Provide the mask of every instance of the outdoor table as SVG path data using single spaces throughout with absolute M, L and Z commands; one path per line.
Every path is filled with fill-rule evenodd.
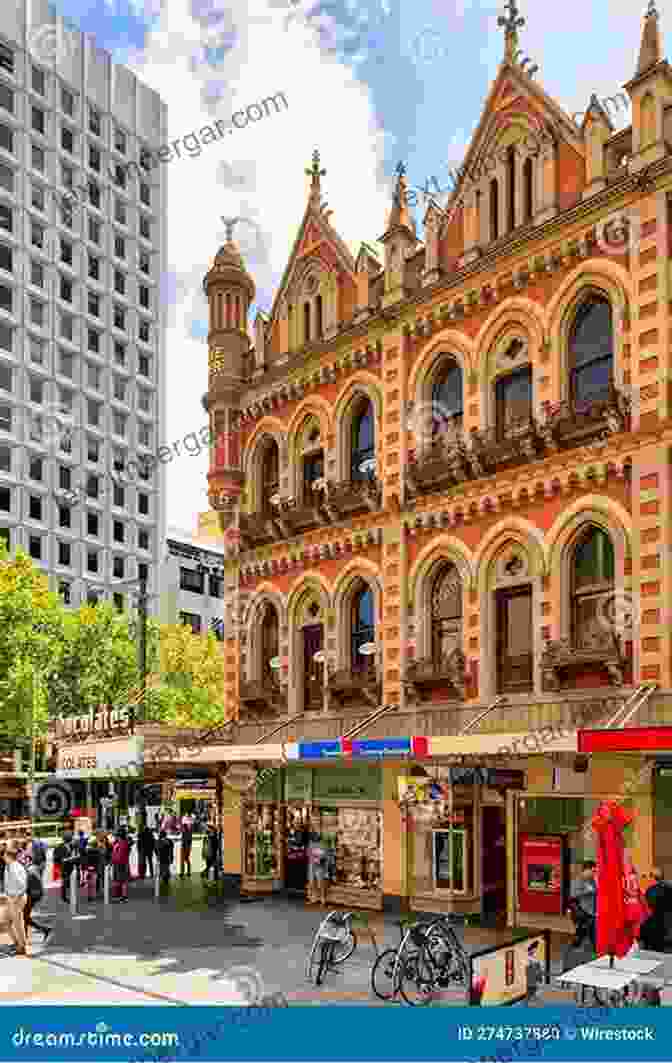
M 602 969 L 608 969 L 616 971 L 629 972 L 638 975 L 645 975 L 650 974 L 659 967 L 662 967 L 662 961 L 627 955 L 621 958 L 614 958 L 613 968 L 611 965 L 609 956 L 603 956 L 591 962 L 587 965 Z
M 593 962 L 581 965 L 569 971 L 563 972 L 559 977 L 559 982 L 574 984 L 581 987 L 581 1004 L 585 1004 L 585 988 L 592 989 L 596 1003 L 602 1004 L 596 990 L 604 990 L 622 994 L 624 1005 L 628 987 L 638 977 L 631 971 L 619 970 L 615 968 L 607 969 Z

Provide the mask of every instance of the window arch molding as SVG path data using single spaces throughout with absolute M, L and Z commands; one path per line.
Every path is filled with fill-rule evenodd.
M 255 447 L 250 456 L 248 485 L 249 493 L 247 500 L 249 513 L 260 513 L 264 503 L 264 494 L 265 476 L 272 449 L 277 447 L 277 458 L 278 492 L 280 488 L 283 464 L 283 450 L 280 442 L 275 435 L 269 432 L 265 432 L 259 436 Z
M 287 604 L 289 659 L 288 677 L 289 689 L 289 712 L 301 712 L 304 708 L 303 628 L 309 623 L 321 624 L 323 628 L 323 642 L 328 662 L 328 635 L 332 628 L 333 620 L 332 599 L 328 588 L 318 573 L 312 572 L 301 576 L 288 595 Z M 317 606 L 316 614 L 311 617 L 311 606 Z M 325 663 L 325 676 L 328 671 Z
M 550 301 L 546 314 L 547 332 L 553 351 L 557 351 L 553 366 L 553 394 L 547 396 L 551 402 L 569 399 L 569 379 L 570 361 L 569 354 L 570 336 L 577 312 L 583 302 L 591 297 L 606 299 L 612 306 L 613 348 L 613 377 L 615 386 L 620 390 L 624 390 L 623 375 L 623 321 L 627 317 L 631 290 L 630 281 L 622 267 L 607 261 L 601 261 L 597 270 L 594 264 L 579 266 L 563 283 Z
M 431 640 L 429 623 L 429 604 L 436 575 L 443 564 L 450 563 L 456 567 L 462 586 L 463 601 L 462 606 L 463 618 L 468 610 L 470 594 L 474 586 L 472 561 L 465 553 L 462 544 L 450 537 L 443 537 L 438 541 L 429 545 L 416 561 L 411 571 L 409 581 L 409 641 L 415 641 L 415 652 L 417 660 L 428 657 L 431 651 Z M 463 651 L 466 655 L 463 619 Z
M 268 610 L 272 608 L 277 616 L 278 636 L 278 654 L 281 658 L 286 656 L 286 614 L 282 596 L 276 592 L 265 591 L 256 598 L 250 609 L 246 626 L 247 644 L 247 651 L 244 672 L 249 682 L 261 679 L 264 670 L 262 656 L 263 651 L 262 638 L 262 626 Z
M 382 592 L 379 574 L 375 565 L 368 566 L 358 560 L 342 574 L 334 589 L 334 609 L 336 617 L 336 669 L 350 668 L 352 664 L 352 610 L 356 597 L 361 590 L 369 589 L 372 595 L 373 615 L 373 640 L 378 648 L 373 660 L 379 670 L 382 658 Z
M 455 351 L 448 345 L 443 345 L 440 349 L 434 352 L 424 372 L 418 377 L 415 398 L 412 406 L 411 425 L 417 447 L 421 447 L 431 442 L 434 427 L 443 420 L 443 411 L 435 407 L 444 405 L 448 408 L 457 407 L 452 394 L 448 403 L 442 403 L 437 393 L 437 388 L 453 369 L 459 376 L 459 385 L 461 392 L 459 407 L 460 421 L 458 427 L 464 428 L 464 415 L 469 386 L 469 371 L 465 372 L 465 359 L 462 351 Z M 455 380 L 455 388 L 449 390 L 457 392 L 457 374 Z
M 518 297 L 510 300 L 503 306 L 494 311 L 490 319 L 486 321 L 476 337 L 477 349 L 485 354 L 479 360 L 480 421 L 479 428 L 484 429 L 494 424 L 495 416 L 495 389 L 496 379 L 526 364 L 532 368 L 532 413 L 539 418 L 541 414 L 541 401 L 535 378 L 540 368 L 540 356 L 544 341 L 544 320 L 539 307 L 530 300 Z M 525 351 L 514 360 L 507 357 L 508 349 L 517 338 L 525 345 Z
M 380 462 L 381 455 L 380 438 L 382 403 L 378 387 L 378 380 L 374 384 L 360 378 L 359 380 L 349 383 L 337 400 L 334 410 L 334 418 L 336 433 L 336 480 L 340 482 L 351 480 L 352 436 L 355 419 L 365 401 L 370 402 L 373 416 L 373 441 L 374 455 L 377 461 L 376 475 L 379 480 L 381 475 Z
M 299 497 L 301 482 L 298 460 L 302 449 L 302 436 L 309 420 L 313 419 L 319 425 L 321 444 L 324 453 L 326 477 L 330 454 L 329 449 L 330 440 L 333 435 L 333 425 L 330 408 L 326 402 L 312 395 L 310 399 L 304 401 L 295 411 L 287 428 L 287 447 L 288 453 L 287 482 L 287 491 L 293 497 Z
M 428 567 L 418 588 L 414 605 L 415 621 L 416 659 L 428 659 L 433 656 L 433 600 L 439 581 L 445 577 L 451 579 L 453 574 L 459 586 L 461 629 L 455 644 L 458 649 L 465 653 L 466 640 L 465 633 L 465 615 L 468 605 L 469 584 L 464 579 L 464 563 L 453 555 L 442 554 L 434 559 Z
M 278 445 L 279 465 L 279 475 L 281 484 L 287 463 L 287 449 L 285 432 L 281 422 L 271 418 L 260 421 L 246 446 L 243 454 L 242 467 L 245 475 L 247 512 L 253 513 L 258 511 L 261 500 L 261 483 L 262 469 L 265 453 L 272 440 Z

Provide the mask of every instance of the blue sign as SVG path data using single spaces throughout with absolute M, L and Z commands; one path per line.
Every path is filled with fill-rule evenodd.
M 401 738 L 387 738 L 364 740 L 352 740 L 352 757 L 400 756 L 411 755 L 411 740 L 409 736 Z
M 306 743 L 298 742 L 298 751 L 299 759 L 320 759 L 341 757 L 342 751 L 341 740 L 339 739 Z

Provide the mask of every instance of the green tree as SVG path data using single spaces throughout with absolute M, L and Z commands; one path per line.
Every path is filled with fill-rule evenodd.
M 187 625 L 158 625 L 158 643 L 154 640 L 154 658 L 159 670 L 152 675 L 147 696 L 148 717 L 186 727 L 208 727 L 221 723 L 224 718 L 224 665 L 222 648 L 212 632 L 205 635 L 194 634 Z

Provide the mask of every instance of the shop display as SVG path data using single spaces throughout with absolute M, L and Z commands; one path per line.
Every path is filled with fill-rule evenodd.
M 249 806 L 245 809 L 244 828 L 244 860 L 245 874 L 252 878 L 267 878 L 274 879 L 279 877 L 279 859 L 278 854 L 280 834 L 280 814 L 277 806 L 267 805 Z
M 466 893 L 468 888 L 468 868 L 469 834 L 464 828 L 456 827 L 452 830 L 437 830 L 433 831 L 434 843 L 434 871 L 435 887 L 442 889 L 452 889 L 456 893 Z M 453 867 L 451 880 L 450 862 L 451 852 L 451 833 L 452 835 L 452 861 Z
M 319 813 L 319 830 L 326 848 L 332 852 L 332 883 L 337 886 L 371 890 L 380 890 L 382 879 L 382 815 L 376 810 L 354 809 L 323 809 Z

